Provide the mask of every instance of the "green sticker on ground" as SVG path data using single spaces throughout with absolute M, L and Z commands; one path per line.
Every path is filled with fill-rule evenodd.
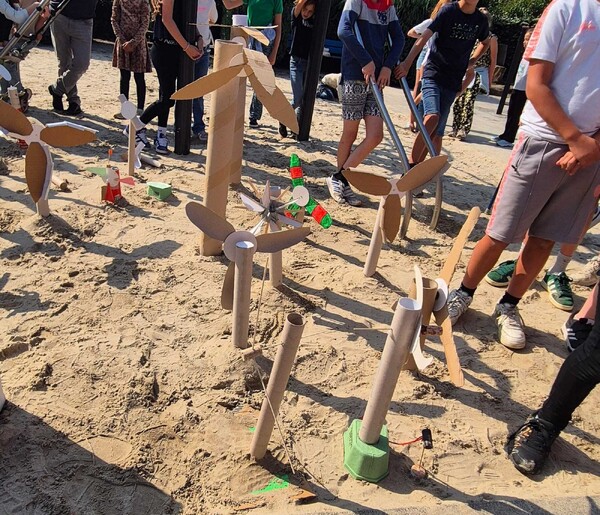
M 287 473 L 279 477 L 276 477 L 269 482 L 267 486 L 259 490 L 252 491 L 251 494 L 260 494 L 269 492 L 289 487 L 288 477 Z

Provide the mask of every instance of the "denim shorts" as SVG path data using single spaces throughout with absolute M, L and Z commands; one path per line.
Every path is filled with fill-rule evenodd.
M 422 81 L 421 93 L 422 91 L 422 102 L 425 116 L 437 114 L 440 117 L 436 131 L 437 136 L 443 136 L 444 134 L 447 121 L 452 105 L 456 97 L 457 92 L 453 90 L 438 85 L 434 80 L 425 78 Z

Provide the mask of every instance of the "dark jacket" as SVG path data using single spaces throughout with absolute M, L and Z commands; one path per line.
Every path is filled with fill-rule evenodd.
M 94 18 L 96 6 L 98 0 L 70 0 L 66 6 L 61 12 L 61 14 L 71 19 L 79 20 L 90 19 Z M 51 0 L 51 10 L 55 10 L 60 3 L 60 0 Z

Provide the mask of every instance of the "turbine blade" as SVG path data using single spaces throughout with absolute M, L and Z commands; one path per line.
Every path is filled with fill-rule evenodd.
M 14 108 L 6 102 L 2 102 L 0 105 L 0 127 L 9 132 L 23 136 L 28 136 L 33 132 L 33 128 L 31 124 L 24 114 Z
M 347 179 L 350 184 L 360 191 L 367 194 L 381 196 L 389 194 L 391 190 L 391 186 L 388 180 L 384 177 L 366 172 L 348 170 L 344 170 L 343 174 Z
M 401 204 L 399 196 L 395 194 L 388 196 L 385 201 L 384 206 L 383 231 L 387 241 L 391 243 L 394 241 L 399 231 L 401 219 Z
M 443 345 L 447 365 L 451 381 L 456 386 L 461 388 L 464 384 L 464 376 L 462 371 L 453 336 L 451 321 L 449 317 L 447 305 L 444 305 L 444 307 L 438 311 L 434 313 L 436 324 L 443 329 L 440 338 Z
M 216 71 L 189 84 L 175 92 L 170 98 L 174 100 L 188 100 L 202 97 L 211 92 L 217 89 L 231 80 L 243 69 L 244 65 L 232 66 Z
M 95 140 L 96 136 L 93 131 L 85 130 L 66 125 L 58 126 L 47 127 L 42 130 L 40 134 L 40 139 L 52 147 L 60 147 L 65 148 L 72 147 L 89 143 Z
M 44 191 L 44 186 L 46 182 L 46 173 L 48 161 L 47 155 L 40 143 L 34 142 L 30 143 L 26 154 L 25 169 L 26 180 L 32 200 L 37 203 L 42 196 Z
M 257 241 L 257 252 L 274 253 L 292 246 L 298 243 L 310 234 L 311 230 L 305 227 L 301 228 L 264 234 L 256 237 Z
M 436 156 L 419 163 L 412 168 L 397 182 L 398 191 L 405 192 L 421 187 L 432 179 L 441 172 L 447 163 L 447 156 Z
M 239 193 L 240 198 L 245 207 L 251 211 L 259 213 L 263 212 L 265 208 L 259 203 L 253 199 L 243 193 Z
M 270 43 L 269 39 L 261 32 L 255 28 L 249 27 L 240 27 L 242 26 L 238 27 L 248 35 L 259 41 L 262 44 L 268 46 Z
M 235 262 L 231 262 L 228 267 L 224 278 L 221 295 L 221 304 L 223 309 L 232 311 L 233 309 L 234 286 L 235 272 Z
M 303 224 L 297 221 L 293 218 L 279 214 L 276 216 L 281 224 L 285 224 L 295 228 L 299 228 L 303 226 Z
M 244 55 L 247 61 L 247 65 L 258 80 L 267 92 L 272 95 L 276 88 L 275 74 L 267 56 L 260 52 L 248 49 L 244 49 Z
M 223 242 L 231 233 L 235 232 L 235 228 L 227 221 L 208 208 L 197 202 L 189 202 L 186 206 L 186 213 L 190 221 L 210 237 L 216 240 Z
M 275 89 L 272 95 L 265 89 L 255 75 L 250 75 L 248 78 L 258 98 L 265 107 L 271 116 L 287 127 L 293 132 L 297 134 L 299 130 L 295 111 L 283 93 L 279 88 Z

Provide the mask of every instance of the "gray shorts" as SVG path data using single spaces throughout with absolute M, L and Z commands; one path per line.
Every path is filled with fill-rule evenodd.
M 531 236 L 563 243 L 578 243 L 586 227 L 600 195 L 600 163 L 596 163 L 570 176 L 556 164 L 568 149 L 566 145 L 551 143 L 520 133 L 503 176 L 486 232 L 488 236 L 505 243 L 512 243 L 522 241 L 528 231 Z
M 368 116 L 375 116 L 382 117 L 373 93 L 363 80 L 347 80 L 342 83 L 343 88 L 342 95 L 342 115 L 344 120 L 360 120 Z

